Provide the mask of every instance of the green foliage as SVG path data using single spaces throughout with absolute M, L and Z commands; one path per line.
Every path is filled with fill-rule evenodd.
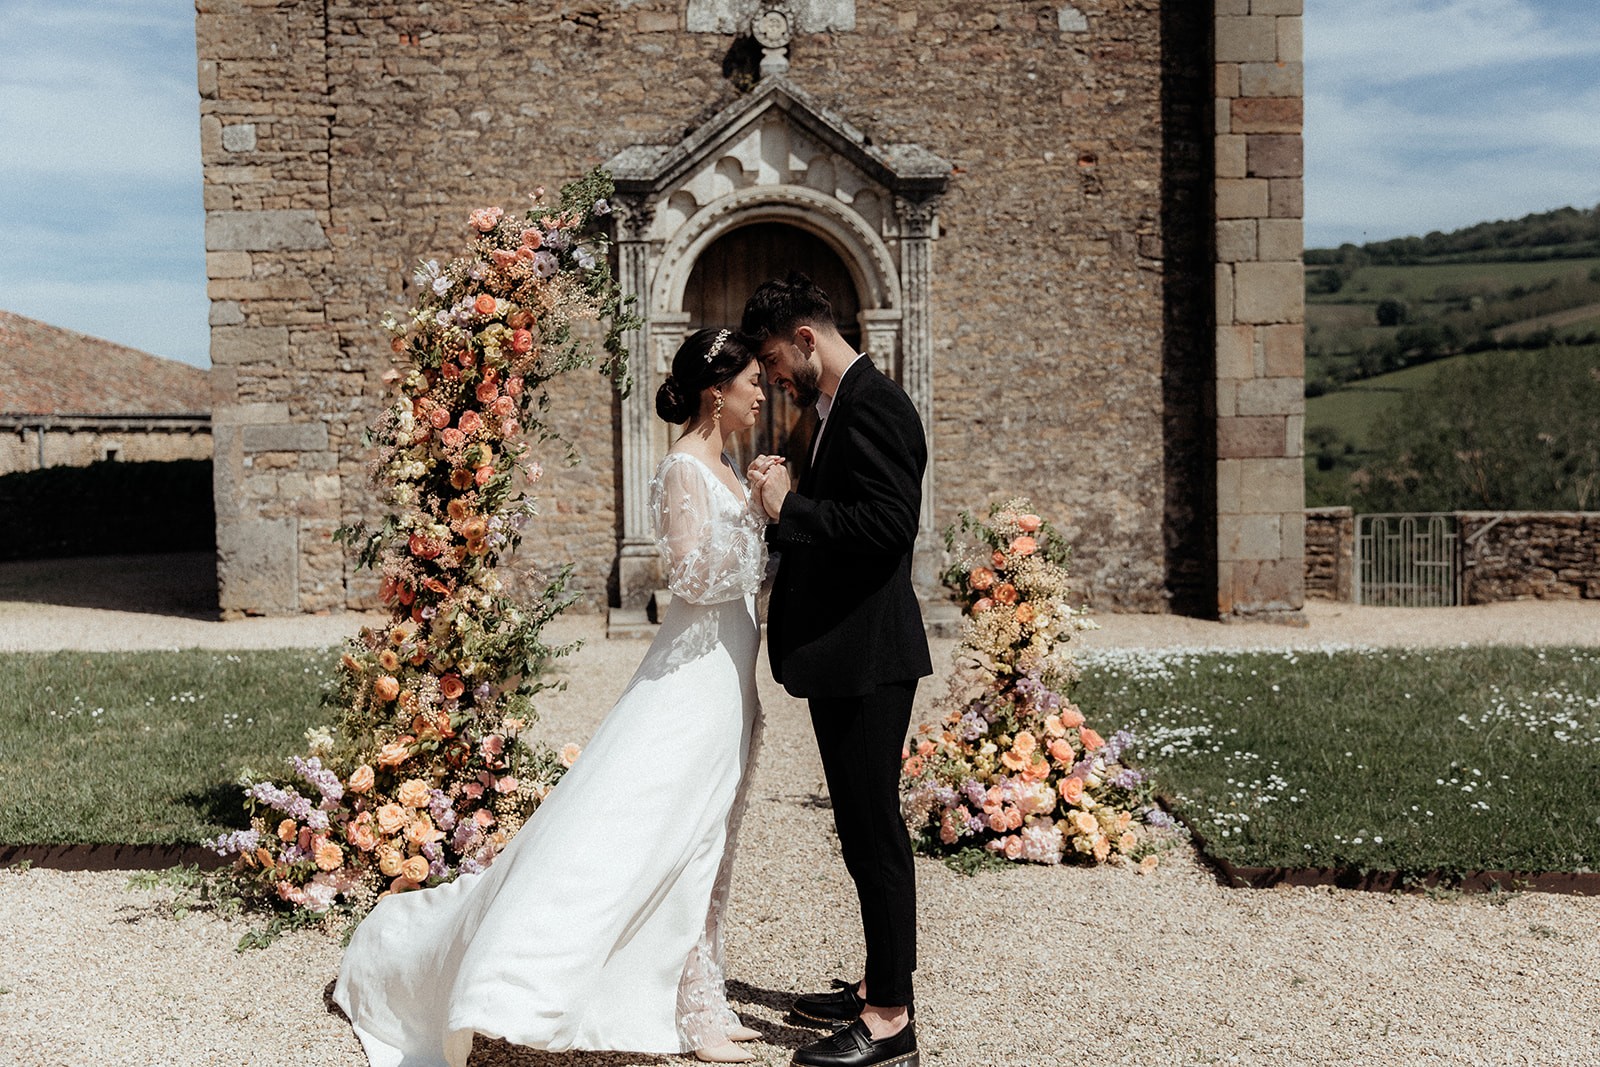
M 1462 259 L 1486 254 L 1502 259 L 1518 253 L 1528 258 L 1541 254 L 1551 257 L 1575 249 L 1589 256 L 1600 243 L 1600 207 L 1584 209 L 1569 206 L 1512 220 L 1488 221 L 1447 233 L 1435 231 L 1421 237 L 1411 236 L 1359 245 L 1346 244 L 1337 249 L 1307 250 L 1307 265 L 1325 265 L 1337 263 L 1391 263 L 1402 264 L 1446 257 Z
M 1377 419 L 1373 456 L 1352 478 L 1351 503 L 1364 511 L 1531 510 L 1587 510 L 1600 503 L 1600 349 L 1554 349 L 1541 353 L 1510 353 L 1493 360 L 1475 360 L 1436 380 L 1433 389 L 1413 394 Z
M 1409 310 L 1405 302 L 1392 298 L 1387 298 L 1376 304 L 1375 315 L 1377 325 L 1387 327 L 1400 325 L 1408 320 Z

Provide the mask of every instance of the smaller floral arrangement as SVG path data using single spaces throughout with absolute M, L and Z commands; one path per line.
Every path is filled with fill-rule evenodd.
M 976 849 L 1007 859 L 1046 864 L 1138 860 L 1141 872 L 1157 865 L 1148 828 L 1171 825 L 1165 814 L 1152 807 L 1143 773 L 1123 762 L 1134 741 L 1126 730 L 1103 739 L 1069 695 L 1080 674 L 1068 645 L 1074 634 L 1097 626 L 1069 602 L 1068 545 L 1023 497 L 994 505 L 984 520 L 963 512 L 958 530 L 977 545 L 957 546 L 957 526 L 946 531 L 946 546 L 953 560 L 942 578 L 967 616 L 941 724 L 923 724 L 902 755 L 903 813 L 921 851 L 949 856 Z

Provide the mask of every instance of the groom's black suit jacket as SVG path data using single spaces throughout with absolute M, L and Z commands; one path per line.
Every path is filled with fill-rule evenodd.
M 911 578 L 911 559 L 918 529 L 927 446 L 918 413 L 906 394 L 863 357 L 852 364 L 839 385 L 815 458 L 783 504 L 779 521 L 768 526 L 767 539 L 781 554 L 768 612 L 767 635 L 773 676 L 795 697 L 834 698 L 864 695 L 883 683 L 914 680 L 932 673 L 927 641 Z

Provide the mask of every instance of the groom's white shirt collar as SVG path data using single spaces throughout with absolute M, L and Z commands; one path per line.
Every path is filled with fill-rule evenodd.
M 840 375 L 839 383 L 835 388 L 835 393 L 820 392 L 814 405 L 820 420 L 826 420 L 832 408 L 838 388 L 842 386 L 844 379 L 857 364 L 864 358 L 864 354 L 858 352 L 856 356 Z

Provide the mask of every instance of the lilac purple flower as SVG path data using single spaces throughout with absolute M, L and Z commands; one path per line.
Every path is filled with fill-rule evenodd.
M 221 856 L 252 851 L 259 846 L 260 836 L 258 831 L 252 828 L 226 834 L 205 843 L 205 847 L 211 849 Z
M 304 758 L 295 755 L 288 760 L 296 774 L 317 789 L 322 798 L 321 806 L 325 811 L 337 807 L 344 794 L 344 789 L 337 774 L 324 768 L 320 758 L 315 756 Z

